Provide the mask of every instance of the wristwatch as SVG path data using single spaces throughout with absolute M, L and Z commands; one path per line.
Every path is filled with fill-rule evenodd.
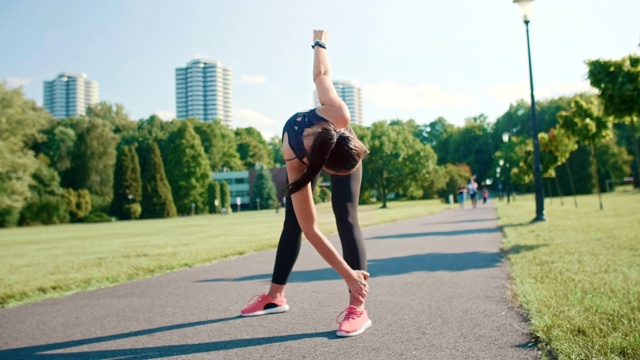
M 319 40 L 318 40 L 312 45 L 312 49 L 316 47 L 314 46 L 318 46 L 325 49 L 325 50 L 327 49 L 326 45 L 327 44 Z

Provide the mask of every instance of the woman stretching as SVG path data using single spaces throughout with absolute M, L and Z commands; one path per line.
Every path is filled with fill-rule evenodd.
M 367 282 L 369 275 L 366 271 L 366 255 L 363 238 L 358 222 L 357 207 L 362 176 L 361 160 L 368 154 L 367 148 L 357 139 L 353 130 L 349 128 L 350 114 L 346 104 L 339 98 L 332 82 L 326 47 L 328 33 L 323 30 L 313 30 L 313 48 L 314 54 L 313 77 L 321 107 L 307 111 L 297 113 L 284 124 L 282 152 L 286 162 L 287 180 L 294 180 L 288 184 L 285 219 L 277 250 L 272 280 L 268 293 L 257 296 L 257 300 L 247 305 L 241 312 L 244 317 L 284 312 L 289 309 L 285 296 L 285 287 L 299 253 L 302 233 L 327 263 L 341 275 L 349 289 L 349 306 L 339 315 L 346 313 L 337 330 L 337 336 L 354 336 L 362 333 L 372 324 L 363 305 L 369 289 Z M 342 246 L 343 258 L 319 230 L 313 199 L 313 189 L 322 168 L 331 175 L 332 205 Z

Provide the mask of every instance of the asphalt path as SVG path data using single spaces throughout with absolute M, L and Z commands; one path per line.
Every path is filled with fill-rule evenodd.
M 329 268 L 311 246 L 305 242 L 287 289 L 287 297 L 291 309 L 287 313 L 247 318 L 237 316 L 252 295 L 267 291 L 276 251 L 266 251 L 112 287 L 0 310 L 0 359 L 268 359 L 539 359 L 539 354 L 531 338 L 526 320 L 509 299 L 508 268 L 500 251 L 502 234 L 498 227 L 495 209 L 490 204 L 473 209 L 453 209 L 437 214 L 363 229 L 369 258 L 370 287 L 367 308 L 374 325 L 362 335 L 350 338 L 336 338 L 336 317 L 348 304 L 347 288 L 335 272 Z M 340 240 L 333 236 L 331 241 L 338 246 Z

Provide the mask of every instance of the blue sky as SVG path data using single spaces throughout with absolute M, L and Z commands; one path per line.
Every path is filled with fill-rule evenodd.
M 278 134 L 284 121 L 294 112 L 312 107 L 314 86 L 311 80 L 312 51 L 310 45 L 314 27 L 329 30 L 329 57 L 335 79 L 356 81 L 363 89 L 365 125 L 384 119 L 412 119 L 424 124 L 442 115 L 451 123 L 462 125 L 465 118 L 484 113 L 493 121 L 508 109 L 509 104 L 519 98 L 528 98 L 528 74 L 525 30 L 516 5 L 509 0 L 408 1 L 348 0 L 309 1 L 303 0 L 171 0 L 48 1 L 42 0 L 1 0 L 0 5 L 0 78 L 10 86 L 22 86 L 27 97 L 42 103 L 42 82 L 53 78 L 61 72 L 81 72 L 99 82 L 101 100 L 122 104 L 133 119 L 144 118 L 156 113 L 167 119 L 175 114 L 175 88 L 174 69 L 197 57 L 215 58 L 233 70 L 234 127 L 254 126 L 267 136 Z M 536 98 L 541 99 L 587 90 L 585 59 L 618 58 L 640 51 L 640 0 L 536 0 L 533 4 L 533 17 L 530 25 Z

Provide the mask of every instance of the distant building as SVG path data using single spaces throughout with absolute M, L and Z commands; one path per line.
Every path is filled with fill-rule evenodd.
M 349 109 L 351 116 L 351 122 L 362 126 L 364 123 L 362 107 L 362 92 L 361 88 L 348 81 L 333 80 L 333 83 L 338 95 L 345 103 Z M 317 91 L 314 91 L 314 106 L 316 107 L 320 106 Z
M 219 182 L 226 182 L 229 186 L 232 208 L 235 210 L 237 206 L 237 199 L 240 198 L 240 205 L 241 209 L 247 209 L 251 208 L 253 193 L 253 188 L 257 171 L 253 169 L 248 171 L 232 171 L 216 172 L 212 174 L 212 180 Z M 285 195 L 287 183 L 286 178 L 286 167 L 271 169 L 271 174 L 276 190 L 278 201 L 282 204 L 282 199 Z
M 86 115 L 86 108 L 99 102 L 99 87 L 96 81 L 87 79 L 86 74 L 68 73 L 62 73 L 53 80 L 49 81 L 44 81 L 44 93 L 43 100 L 44 106 L 54 117 L 59 119 L 74 116 L 81 116 Z
M 230 68 L 223 67 L 219 61 L 210 59 L 196 59 L 189 62 L 186 67 L 180 67 L 175 69 L 176 89 L 176 113 L 178 119 L 195 118 L 205 121 L 211 121 L 218 118 L 225 124 L 231 126 L 233 113 L 232 104 L 232 73 Z

